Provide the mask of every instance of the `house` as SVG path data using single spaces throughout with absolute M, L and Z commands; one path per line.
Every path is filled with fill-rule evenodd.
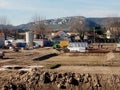
M 110 30 L 107 30 L 106 34 L 106 38 L 109 39 L 111 38 L 111 34 Z
M 58 31 L 54 33 L 52 33 L 53 37 L 52 40 L 56 42 L 59 42 L 61 40 L 69 40 L 68 35 L 67 33 L 61 30 Z
M 74 32 L 68 32 L 66 33 L 70 36 L 74 35 L 78 35 L 80 33 Z
M 38 31 L 38 30 L 33 32 L 34 34 L 34 39 L 43 39 L 44 38 L 51 39 L 51 36 L 52 30 L 48 28 L 46 30 L 42 31 Z

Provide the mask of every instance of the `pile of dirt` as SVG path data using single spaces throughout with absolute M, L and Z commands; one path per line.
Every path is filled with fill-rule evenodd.
M 42 70 L 34 69 L 31 71 L 17 71 L 13 77 L 12 73 L 13 75 L 12 71 L 10 77 L 6 79 L 1 77 L 0 78 L 0 90 L 57 90 L 61 89 L 70 90 L 120 90 L 120 75 L 110 74 L 85 74 L 81 73 L 63 72 L 50 72 Z

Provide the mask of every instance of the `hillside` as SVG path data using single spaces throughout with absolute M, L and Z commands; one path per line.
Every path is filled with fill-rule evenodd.
M 57 30 L 60 29 L 65 30 L 69 30 L 70 22 L 72 19 L 77 18 L 80 20 L 85 20 L 85 22 L 86 26 L 91 27 L 102 25 L 102 26 L 106 25 L 106 24 L 114 19 L 115 20 L 116 20 L 120 21 L 120 17 L 115 17 L 109 18 L 111 17 L 101 18 L 88 18 L 81 16 L 74 16 L 72 17 L 66 17 L 54 19 L 51 19 L 45 20 L 45 24 L 50 28 L 53 30 Z M 16 26 L 17 30 L 18 29 L 26 30 L 31 28 L 34 23 L 32 22 L 29 23 Z

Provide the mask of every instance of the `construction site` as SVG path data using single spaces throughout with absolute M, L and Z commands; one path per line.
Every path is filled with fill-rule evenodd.
M 3 48 L 5 49 L 0 49 L 0 90 L 119 90 L 120 88 L 120 47 L 119 43 L 92 43 L 88 44 L 87 42 L 69 42 L 65 40 L 61 40 L 58 44 L 58 42 L 53 44 L 53 45 L 47 46 L 43 45 L 43 42 L 39 41 L 35 41 L 37 42 L 37 44 L 33 44 L 33 37 L 31 32 L 27 32 L 26 35 L 26 41 L 7 41 L 6 42 L 7 47 Z M 22 44 L 18 43 L 22 42 Z

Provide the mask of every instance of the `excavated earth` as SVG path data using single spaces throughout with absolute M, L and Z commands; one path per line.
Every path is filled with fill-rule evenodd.
M 120 53 L 112 53 L 114 52 L 106 53 L 82 53 L 78 55 L 78 53 L 61 53 L 51 48 L 38 48 L 40 49 L 28 50 L 20 50 L 19 52 L 15 52 L 11 50 L 0 50 L 5 52 L 5 55 L 3 59 L 0 59 L 0 90 L 120 90 Z M 48 65 L 52 65 L 53 64 L 60 64 L 62 65 L 58 68 L 54 69 L 50 69 L 46 68 Z

